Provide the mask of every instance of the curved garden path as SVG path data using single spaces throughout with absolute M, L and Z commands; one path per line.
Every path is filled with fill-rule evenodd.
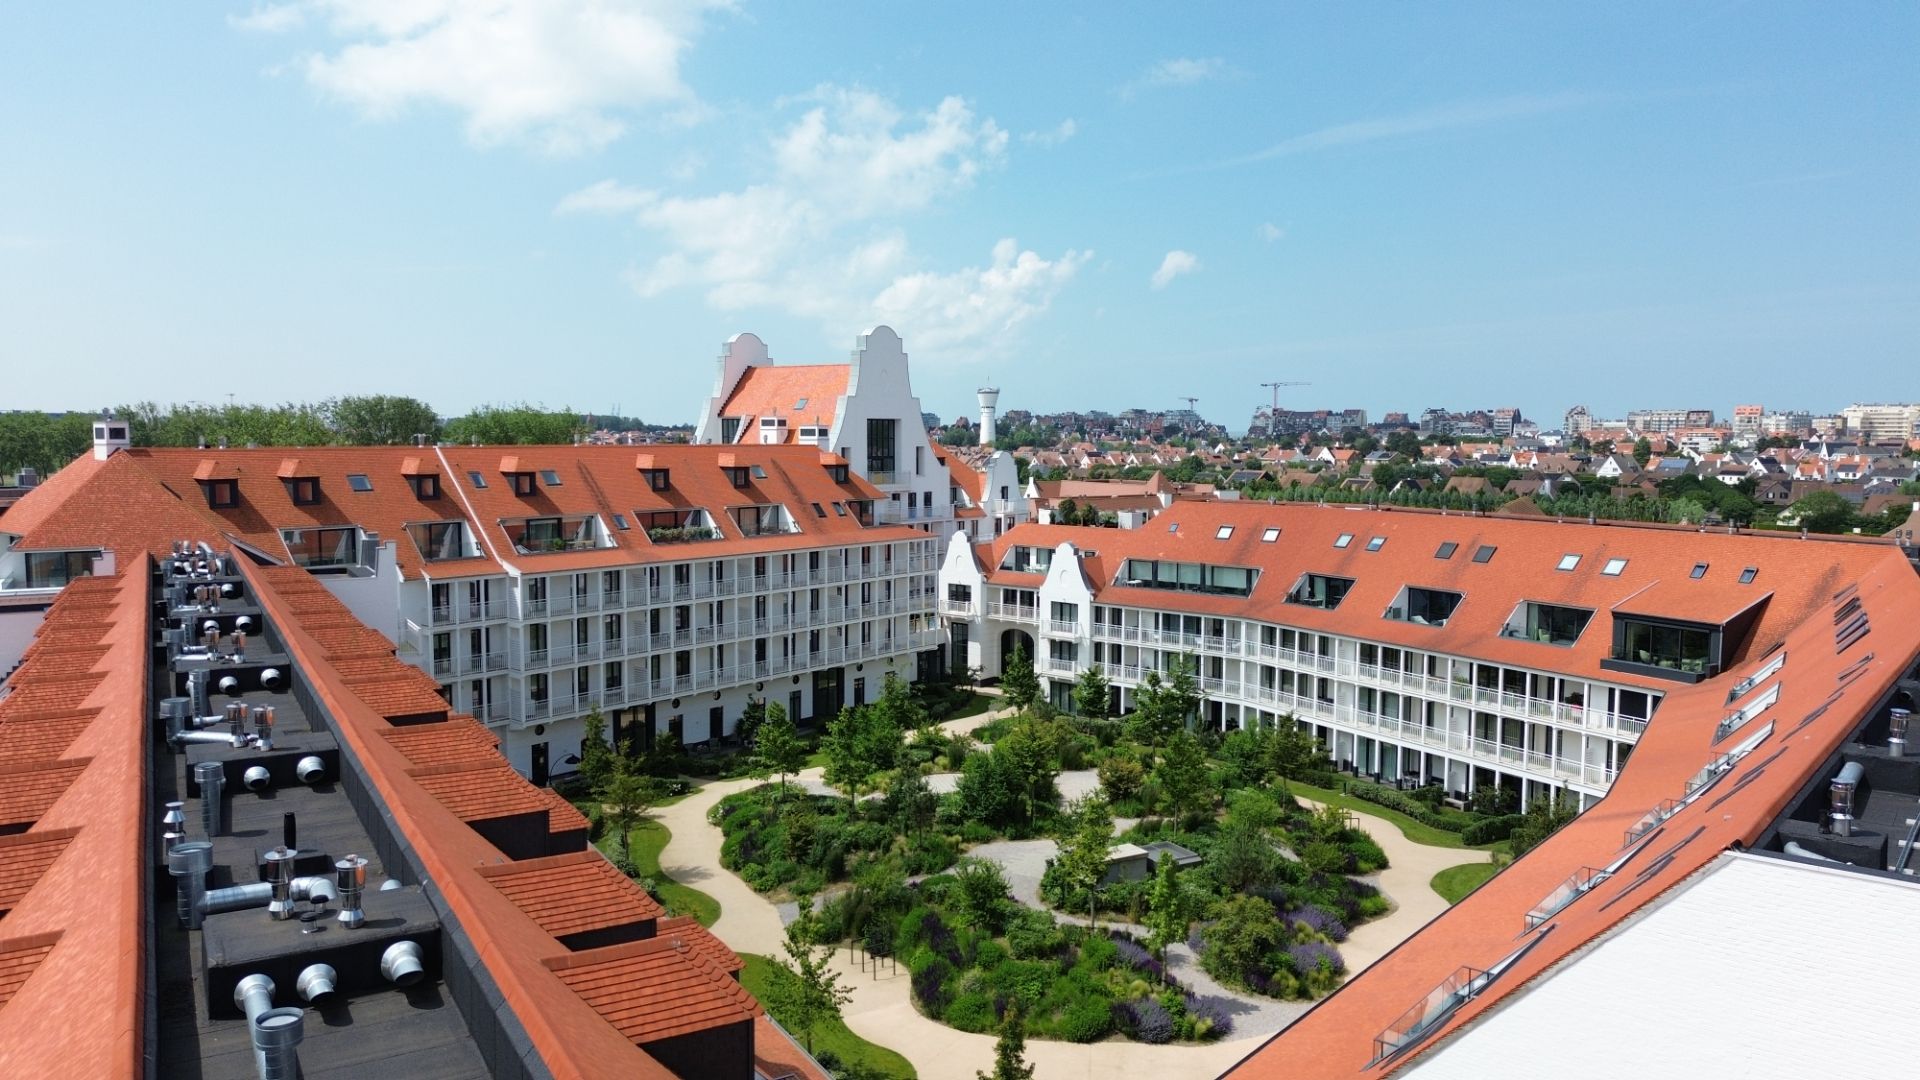
M 764 782 L 741 779 L 707 783 L 683 800 L 658 810 L 652 815 L 671 831 L 671 839 L 659 855 L 663 874 L 717 898 L 722 912 L 712 931 L 736 951 L 781 957 L 786 935 L 777 906 L 720 865 L 721 831 L 707 822 L 707 811 L 725 796 Z M 832 963 L 854 995 L 843 1011 L 844 1023 L 859 1036 L 903 1054 L 924 1080 L 973 1080 L 976 1070 L 991 1070 L 995 1037 L 961 1032 L 921 1015 L 911 1003 L 910 979 L 904 967 L 862 971 L 845 949 L 837 949 Z M 1120 1039 L 1085 1045 L 1045 1040 L 1028 1041 L 1026 1058 L 1046 1080 L 1119 1077 L 1145 1080 L 1216 1077 L 1271 1036 L 1272 1027 L 1257 1022 L 1249 1026 L 1269 1027 L 1214 1044 L 1153 1046 Z M 1486 853 L 1425 846 L 1409 841 L 1392 822 L 1356 810 L 1357 824 L 1383 847 L 1392 866 L 1379 875 L 1381 888 L 1397 905 L 1387 916 L 1356 928 L 1341 949 L 1351 971 L 1359 972 L 1448 906 L 1430 887 L 1431 876 L 1448 866 L 1489 858 Z M 971 730 L 1001 712 L 944 724 L 948 730 Z M 798 777 L 802 785 L 819 784 L 820 769 L 808 769 Z

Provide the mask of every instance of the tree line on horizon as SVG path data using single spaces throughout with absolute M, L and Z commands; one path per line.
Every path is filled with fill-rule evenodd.
M 162 404 L 146 401 L 115 407 L 112 415 L 128 422 L 130 438 L 134 446 L 171 447 L 214 446 L 223 438 L 232 446 L 326 446 L 407 444 L 420 434 L 437 441 L 502 445 L 563 444 L 591 430 L 586 417 L 570 409 L 548 410 L 527 403 L 482 405 L 465 414 L 443 420 L 428 403 L 412 397 L 389 395 L 348 395 L 312 402 L 207 404 L 199 402 Z M 0 474 L 12 475 L 27 467 L 46 477 L 90 448 L 93 412 L 0 411 Z M 599 424 L 623 431 L 646 426 L 638 420 L 602 417 Z

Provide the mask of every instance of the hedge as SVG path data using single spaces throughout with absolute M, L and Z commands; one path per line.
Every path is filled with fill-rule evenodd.
M 1508 839 L 1524 820 L 1524 815 L 1512 814 L 1480 820 L 1461 831 L 1462 841 L 1471 847 Z
M 1348 781 L 1334 787 L 1356 798 L 1395 810 L 1424 825 L 1445 831 L 1464 834 L 1476 821 L 1472 815 L 1458 811 L 1436 809 L 1402 791 L 1366 782 Z

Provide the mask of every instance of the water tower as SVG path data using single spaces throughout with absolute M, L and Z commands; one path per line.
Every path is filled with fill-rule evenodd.
M 979 441 L 981 446 L 990 447 L 996 439 L 995 418 L 999 389 L 991 387 L 982 387 L 977 392 L 979 411 Z

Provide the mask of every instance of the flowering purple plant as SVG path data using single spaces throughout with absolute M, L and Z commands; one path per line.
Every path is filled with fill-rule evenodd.
M 1212 997 L 1197 997 L 1188 1001 L 1187 1006 L 1188 1014 L 1198 1020 L 1206 1020 L 1210 1025 L 1209 1036 L 1223 1038 L 1231 1034 L 1233 1030 L 1232 1014 L 1226 1001 Z
M 1142 1042 L 1153 1044 L 1163 1044 L 1172 1040 L 1174 1027 L 1171 1015 L 1159 1001 L 1150 997 L 1122 1004 L 1125 1014 L 1123 1026 Z
M 1345 963 L 1338 950 L 1321 942 L 1305 942 L 1289 946 L 1288 953 L 1295 970 L 1303 975 L 1313 971 L 1325 964 L 1335 974 L 1345 973 Z
M 1349 932 L 1345 923 L 1333 913 L 1317 905 L 1308 904 L 1290 915 L 1291 920 L 1303 924 L 1310 930 L 1335 942 L 1345 941 Z

